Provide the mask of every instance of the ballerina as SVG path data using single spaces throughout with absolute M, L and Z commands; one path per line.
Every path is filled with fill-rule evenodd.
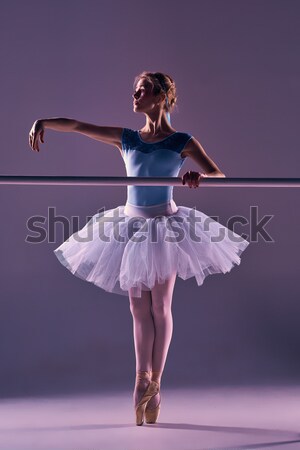
M 177 275 L 185 280 L 194 276 L 200 287 L 207 275 L 229 272 L 235 264 L 240 264 L 240 257 L 249 242 L 200 211 L 186 206 L 177 206 L 173 198 L 173 186 L 138 186 L 127 186 L 127 204 L 95 214 L 82 229 L 73 234 L 54 251 L 57 258 L 72 274 L 109 292 L 128 296 L 132 316 L 136 365 L 136 373 L 133 397 L 136 425 L 147 423 L 156 423 L 161 409 L 161 381 L 173 332 L 172 301 L 174 287 Z M 44 142 L 44 129 L 68 132 L 76 132 L 118 148 L 124 161 L 128 176 L 177 176 L 186 159 L 191 157 L 205 172 L 188 171 L 182 177 L 182 183 L 197 189 L 204 177 L 225 177 L 225 175 L 207 154 L 197 139 L 189 133 L 176 131 L 171 125 L 170 115 L 177 102 L 175 81 L 168 75 L 160 72 L 143 72 L 134 78 L 133 108 L 136 113 L 143 113 L 147 121 L 140 131 L 125 127 L 100 126 L 67 118 L 40 119 L 34 122 L 29 134 L 29 144 L 32 150 L 39 152 L 39 144 Z M 175 232 L 169 236 L 170 229 Z M 89 239 L 83 238 L 88 233 Z

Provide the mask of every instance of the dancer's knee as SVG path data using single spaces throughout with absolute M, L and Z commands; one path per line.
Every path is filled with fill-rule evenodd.
M 165 318 L 171 315 L 172 314 L 171 309 L 171 301 L 169 297 L 167 296 L 162 296 L 159 298 L 152 302 L 152 306 L 153 316 L 156 318 Z

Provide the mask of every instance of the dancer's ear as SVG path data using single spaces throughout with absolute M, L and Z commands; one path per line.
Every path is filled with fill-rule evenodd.
M 164 92 L 160 92 L 162 93 L 157 94 L 157 102 L 160 104 L 165 104 L 166 100 L 166 94 Z

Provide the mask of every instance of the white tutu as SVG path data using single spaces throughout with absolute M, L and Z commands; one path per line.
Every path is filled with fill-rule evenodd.
M 134 296 L 141 297 L 141 290 L 151 290 L 156 282 L 162 283 L 175 272 L 184 280 L 194 277 L 200 287 L 207 275 L 229 272 L 235 264 L 240 265 L 240 256 L 250 243 L 245 239 L 198 210 L 184 206 L 177 206 L 172 199 L 165 209 L 158 205 L 151 207 L 134 207 L 127 204 L 95 214 L 82 229 L 73 234 L 54 251 L 60 262 L 76 276 L 109 292 L 128 296 L 129 288 Z M 167 211 L 165 215 L 160 215 L 162 210 Z

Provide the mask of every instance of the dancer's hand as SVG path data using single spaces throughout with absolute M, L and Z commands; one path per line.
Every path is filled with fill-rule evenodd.
M 203 178 L 207 177 L 208 176 L 204 173 L 189 171 L 182 176 L 182 184 L 184 185 L 187 183 L 190 188 L 194 187 L 195 188 L 199 186 L 199 181 Z
M 39 152 L 39 139 L 41 143 L 44 143 L 44 130 L 43 121 L 41 120 L 36 120 L 32 126 L 32 127 L 29 133 L 29 144 L 32 149 Z

